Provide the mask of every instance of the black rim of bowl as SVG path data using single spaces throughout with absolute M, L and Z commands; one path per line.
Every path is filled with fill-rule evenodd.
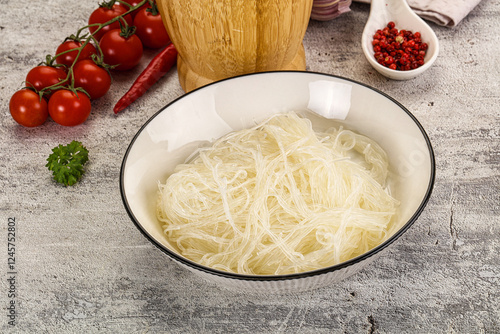
M 340 270 L 362 262 L 380 252 L 386 248 L 395 241 L 411 227 L 423 211 L 429 200 L 433 189 L 435 178 L 435 159 L 434 152 L 429 137 L 421 124 L 409 110 L 396 100 L 382 91 L 363 83 L 347 78 L 335 75 L 310 71 L 268 71 L 266 72 L 244 74 L 214 82 L 186 93 L 178 97 L 163 107 L 147 120 L 136 133 L 128 147 L 122 161 L 120 173 L 120 190 L 123 203 L 128 214 L 135 225 L 150 242 L 173 259 L 196 270 L 220 277 L 231 279 L 249 281 L 275 281 L 292 280 L 322 275 Z M 134 215 L 128 203 L 124 188 L 124 171 L 128 156 L 136 140 L 149 123 L 164 110 L 181 99 L 209 86 L 217 84 L 224 81 L 234 80 L 243 77 L 259 75 L 269 75 L 274 73 L 285 74 L 286 73 L 323 76 L 343 80 L 372 90 L 390 100 L 401 108 L 413 121 L 420 131 L 426 142 L 431 164 L 430 178 L 425 195 L 418 208 L 403 226 L 387 240 L 363 254 L 341 263 L 331 266 L 315 270 L 292 274 L 278 275 L 250 275 L 233 273 L 211 268 L 197 263 L 185 258 L 169 249 L 164 245 L 156 241 L 143 227 Z

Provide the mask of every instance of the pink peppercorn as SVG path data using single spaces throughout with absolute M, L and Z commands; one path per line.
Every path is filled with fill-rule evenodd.
M 394 70 L 400 70 L 404 71 L 418 68 L 424 64 L 424 58 L 429 44 L 421 42 L 421 33 L 403 29 L 399 30 L 395 28 L 395 24 L 392 20 L 383 28 L 377 30 L 373 37 L 372 43 L 374 51 L 374 55 L 377 62 L 384 66 Z

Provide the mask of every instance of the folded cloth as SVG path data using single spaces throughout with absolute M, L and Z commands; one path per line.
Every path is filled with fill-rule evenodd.
M 415 13 L 424 19 L 431 21 L 443 26 L 453 27 L 458 25 L 482 0 L 407 0 L 408 5 L 413 9 Z M 354 0 L 354 1 L 366 3 L 370 3 L 370 0 Z
M 341 15 L 350 11 L 350 7 L 352 0 L 314 0 L 311 13 L 311 19 L 322 21 L 326 21 L 331 20 Z

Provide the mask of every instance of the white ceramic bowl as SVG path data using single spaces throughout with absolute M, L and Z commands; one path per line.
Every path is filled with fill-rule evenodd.
M 421 74 L 431 67 L 438 56 L 439 50 L 439 41 L 435 33 L 428 24 L 419 17 L 408 5 L 406 1 L 396 0 L 372 0 L 370 14 L 362 34 L 362 49 L 367 60 L 376 71 L 389 78 L 395 80 L 406 80 L 411 79 Z M 372 44 L 373 36 L 377 30 L 385 27 L 389 21 L 395 22 L 396 26 L 399 30 L 403 29 L 415 32 L 419 31 L 422 36 L 422 41 L 429 45 L 424 61 L 424 65 L 408 71 L 392 70 L 378 63 L 375 58 Z
M 193 91 L 178 98 L 159 111 L 144 124 L 133 139 L 125 154 L 121 168 L 120 187 L 124 206 L 138 229 L 156 246 L 179 264 L 201 276 L 229 288 L 235 288 L 241 291 L 272 292 L 299 291 L 321 287 L 341 280 L 358 271 L 372 261 L 413 224 L 424 208 L 430 196 L 434 181 L 435 165 L 431 144 L 424 130 L 415 117 L 397 101 L 375 89 L 348 79 L 320 73 L 287 71 L 252 74 L 219 81 Z M 178 254 L 168 243 L 156 218 L 156 201 L 158 182 L 164 182 L 176 165 L 185 161 L 195 149 L 229 132 L 251 127 L 274 114 L 287 111 L 306 111 L 317 130 L 323 130 L 339 123 L 374 139 L 387 151 L 393 175 L 393 195 L 401 201 L 398 224 L 401 228 L 385 242 L 367 253 L 343 263 L 323 269 L 297 274 L 274 276 L 257 276 L 233 274 L 198 265 Z

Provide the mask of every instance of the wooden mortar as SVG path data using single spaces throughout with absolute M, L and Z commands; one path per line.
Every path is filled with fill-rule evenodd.
M 169 36 L 179 52 L 177 66 L 180 84 L 186 92 L 215 81 L 243 74 L 274 70 L 305 70 L 306 65 L 304 48 L 302 42 L 309 21 L 313 0 L 156 0 L 157 4 Z

